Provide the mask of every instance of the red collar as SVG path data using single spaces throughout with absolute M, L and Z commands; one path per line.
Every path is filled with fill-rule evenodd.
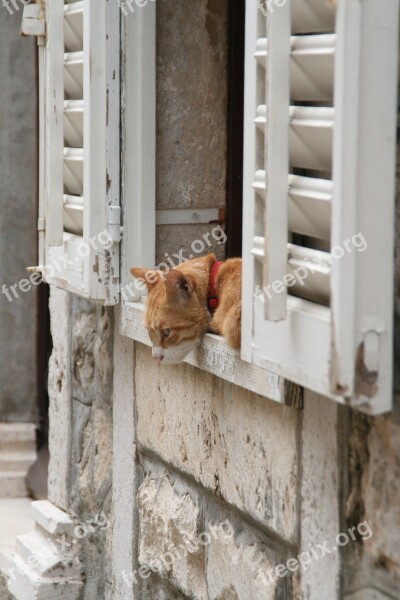
M 215 311 L 218 306 L 218 299 L 215 286 L 215 281 L 218 271 L 220 267 L 223 263 L 223 261 L 215 261 L 211 269 L 209 279 L 209 286 L 207 300 L 207 304 L 208 308 L 211 312 Z

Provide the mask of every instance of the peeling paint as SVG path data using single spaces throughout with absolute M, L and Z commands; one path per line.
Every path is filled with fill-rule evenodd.
M 222 373 L 227 372 L 234 373 L 235 356 L 229 351 L 222 347 L 220 348 L 212 348 L 212 350 L 207 358 L 208 367 L 214 370 L 214 372 L 218 372 Z

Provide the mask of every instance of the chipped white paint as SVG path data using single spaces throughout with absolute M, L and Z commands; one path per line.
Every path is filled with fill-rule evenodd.
M 225 372 L 229 376 L 233 376 L 236 357 L 227 351 L 227 349 L 221 346 L 219 347 L 211 347 L 209 352 L 206 358 L 208 369 L 217 375 L 221 376 L 220 375 Z

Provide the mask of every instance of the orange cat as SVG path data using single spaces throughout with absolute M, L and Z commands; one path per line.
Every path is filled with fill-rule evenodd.
M 217 263 L 214 253 L 204 257 L 192 259 L 185 262 L 166 273 L 152 269 L 132 268 L 131 272 L 134 277 L 144 280 L 148 289 L 148 294 L 144 319 L 153 347 L 152 353 L 153 357 L 168 364 L 180 363 L 192 349 L 197 346 L 204 333 L 209 330 L 215 333 L 223 335 L 228 345 L 234 348 L 240 348 L 241 312 L 241 259 L 236 258 Z

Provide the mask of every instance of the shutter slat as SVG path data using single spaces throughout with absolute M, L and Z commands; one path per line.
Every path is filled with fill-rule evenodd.
M 83 74 L 84 54 L 81 50 L 80 52 L 73 52 L 65 53 L 64 58 L 64 87 L 66 99 L 78 100 L 83 98 Z
M 293 275 L 295 279 L 295 283 L 290 288 L 290 293 L 300 297 L 320 304 L 329 305 L 330 297 L 331 254 L 291 244 L 288 244 L 288 273 Z
M 303 247 L 292 244 L 287 244 L 287 264 L 285 272 L 281 278 L 272 281 L 264 286 L 264 294 L 265 300 L 270 299 L 268 293 L 271 297 L 284 295 L 281 293 L 274 293 L 274 288 L 277 283 L 285 283 L 284 275 L 292 274 L 294 278 L 288 282 L 288 290 L 291 295 L 294 295 L 319 304 L 329 305 L 330 293 L 331 255 L 328 253 Z M 253 246 L 251 252 L 257 261 L 262 265 L 264 264 L 265 250 L 265 238 L 260 236 L 253 237 Z
M 331 180 L 293 175 L 289 175 L 288 180 L 288 189 L 289 231 L 325 240 L 330 240 L 331 222 L 331 215 L 333 188 L 333 184 Z M 255 174 L 253 185 L 254 190 L 258 193 L 261 199 L 265 200 L 266 190 L 266 174 L 265 170 L 258 170 Z
M 69 100 L 64 102 L 64 144 L 66 147 L 77 148 L 83 148 L 83 100 Z
M 291 166 L 301 168 L 317 170 L 330 171 L 332 167 L 332 156 L 333 134 L 334 112 L 334 108 L 316 107 L 302 107 L 292 106 L 290 109 L 290 160 Z
M 291 166 L 301 168 L 316 170 L 330 171 L 332 166 L 333 125 L 334 121 L 334 109 L 326 107 L 310 107 L 290 106 L 288 120 L 290 121 L 289 148 Z M 265 131 L 267 109 L 263 104 L 257 108 L 255 123 L 261 131 Z
M 335 17 L 336 13 L 334 3 L 327 0 L 292 0 L 292 31 L 294 34 L 305 33 L 313 33 L 334 31 L 335 25 Z
M 64 196 L 64 212 L 63 210 L 64 227 L 65 231 L 71 233 L 82 236 L 83 234 L 83 210 L 84 206 L 83 201 L 83 197 L 79 196 L 65 195 Z
M 333 102 L 334 60 L 335 54 L 336 38 L 335 34 L 324 34 L 322 35 L 313 35 L 291 36 L 291 54 L 290 75 L 291 83 L 290 88 L 292 101 Z M 268 38 L 260 38 L 257 42 L 257 48 L 254 56 L 264 68 L 268 68 Z
M 324 102 L 333 100 L 334 61 L 336 38 L 334 34 L 328 34 L 326 35 L 298 36 L 293 36 L 291 40 L 292 45 L 291 64 L 291 96 L 292 100 Z
M 83 149 L 77 148 L 64 148 L 64 185 L 65 193 L 72 195 L 83 196 L 83 172 L 84 166 Z
M 83 1 L 82 0 L 64 6 L 64 47 L 66 52 L 83 51 Z
M 330 239 L 331 231 L 331 212 L 332 204 L 333 184 L 331 180 L 325 180 L 321 179 L 289 175 L 289 231 L 317 238 L 326 240 Z

